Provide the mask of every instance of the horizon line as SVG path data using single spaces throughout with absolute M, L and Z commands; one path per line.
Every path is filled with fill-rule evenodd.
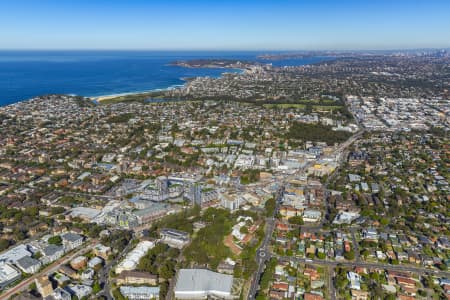
M 237 51 L 248 52 L 260 52 L 264 51 L 267 52 L 271 51 L 278 52 L 312 52 L 316 51 L 321 52 L 354 52 L 371 51 L 375 52 L 390 51 L 406 51 L 429 50 L 450 50 L 450 46 L 445 47 L 424 47 L 384 48 L 376 49 L 370 48 L 350 49 L 352 48 L 344 49 L 321 48 L 313 49 L 263 49 L 247 49 L 229 48 L 219 49 L 201 48 L 195 49 L 163 48 L 159 49 L 153 48 L 27 48 L 29 49 L 21 48 L 0 48 L 0 52 L 13 51 L 167 51 L 180 52 L 178 51 L 195 52 L 205 51 L 212 52 L 233 52 Z

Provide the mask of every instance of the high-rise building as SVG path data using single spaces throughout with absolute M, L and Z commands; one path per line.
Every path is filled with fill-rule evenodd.
M 186 196 L 193 204 L 202 205 L 202 189 L 201 185 L 197 183 L 192 183 L 194 184 L 190 184 L 188 191 L 186 194 Z

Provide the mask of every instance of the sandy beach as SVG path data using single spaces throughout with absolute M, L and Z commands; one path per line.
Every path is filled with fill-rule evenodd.
M 88 97 L 95 101 L 100 102 L 111 99 L 124 96 L 135 95 L 157 92 L 169 90 L 181 87 L 185 86 L 183 85 L 185 84 L 182 84 L 178 85 L 174 85 L 167 88 L 151 89 L 153 90 L 141 91 L 132 92 L 113 94 L 97 96 L 94 96 Z

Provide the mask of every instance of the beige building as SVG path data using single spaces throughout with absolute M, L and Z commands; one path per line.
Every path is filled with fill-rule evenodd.
M 134 271 L 122 271 L 117 278 L 117 284 L 119 285 L 132 284 L 136 284 L 157 285 L 158 283 L 158 277 L 155 275 L 144 272 Z
M 97 244 L 93 249 L 94 255 L 103 258 L 104 260 L 108 260 L 108 258 L 111 253 L 111 248 L 103 245 L 101 244 Z
M 39 277 L 36 279 L 35 280 L 36 286 L 38 291 L 44 299 L 49 296 L 53 293 L 53 290 L 52 285 L 47 275 L 42 275 L 44 276 Z
M 78 256 L 70 261 L 70 266 L 75 270 L 80 270 L 86 267 L 87 263 L 87 257 L 83 256 Z

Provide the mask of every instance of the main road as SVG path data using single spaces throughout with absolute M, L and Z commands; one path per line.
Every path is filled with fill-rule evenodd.
M 253 277 L 250 289 L 248 295 L 248 299 L 255 299 L 260 279 L 265 267 L 265 263 L 270 259 L 270 251 L 269 247 L 275 226 L 276 218 L 281 200 L 283 195 L 284 189 L 284 185 L 282 185 L 278 191 L 275 198 L 276 202 L 275 208 L 272 215 L 266 219 L 266 223 L 265 236 L 260 246 L 257 251 L 257 255 L 256 259 L 258 266 L 258 268 Z
M 28 278 L 24 280 L 18 284 L 0 295 L 0 299 L 8 299 L 12 296 L 18 293 L 25 291 L 29 286 L 29 285 L 33 283 L 35 279 L 45 274 L 47 275 L 52 273 L 56 271 L 60 267 L 76 257 L 84 254 L 92 250 L 93 245 L 97 243 L 96 239 L 91 241 L 91 242 L 82 246 L 83 247 L 74 252 L 72 252 L 65 256 L 57 260 L 51 264 L 41 271 Z
M 256 259 L 258 266 L 257 270 L 254 275 L 252 279 L 251 286 L 248 295 L 247 299 L 251 300 L 255 299 L 262 273 L 264 272 L 266 262 L 270 259 L 271 255 L 269 248 L 270 243 L 273 233 L 275 225 L 277 212 L 284 192 L 285 182 L 289 179 L 289 175 L 283 182 L 276 196 L 276 206 L 272 218 L 267 218 L 266 223 L 267 225 L 264 239 L 261 245 L 257 251 L 257 255 Z M 335 153 L 340 155 L 340 160 L 344 159 L 343 158 L 344 151 L 364 133 L 364 130 L 360 130 L 349 138 L 348 140 L 341 144 L 335 149 Z M 313 162 L 309 162 L 299 170 L 295 173 L 306 170 Z

